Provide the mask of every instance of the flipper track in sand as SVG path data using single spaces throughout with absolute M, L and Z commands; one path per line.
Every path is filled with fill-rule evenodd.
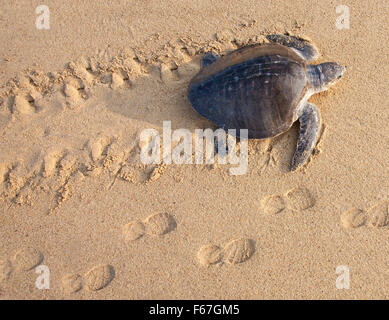
M 248 29 L 242 25 L 217 33 L 216 40 L 198 41 L 185 37 L 168 43 L 155 50 L 149 50 L 146 44 L 140 47 L 123 49 L 119 54 L 112 54 L 109 49 L 100 51 L 96 56 L 82 57 L 68 63 L 62 71 L 45 73 L 35 68 L 29 68 L 6 84 L 0 94 L 0 113 L 10 117 L 7 127 L 8 132 L 19 120 L 34 121 L 40 117 L 46 117 L 51 108 L 60 108 L 76 112 L 88 101 L 96 86 L 105 85 L 113 90 L 130 90 L 141 76 L 154 76 L 168 86 L 183 86 L 200 68 L 197 56 L 207 51 L 227 52 L 243 45 L 268 42 L 263 35 L 255 35 L 251 38 L 242 39 L 238 36 L 242 28 Z M 132 163 L 129 154 L 133 147 L 120 146 L 120 136 L 109 136 L 91 132 L 91 137 L 87 143 L 91 159 L 90 163 L 84 156 L 79 157 L 80 153 L 76 146 L 70 145 L 63 149 L 55 151 L 45 150 L 37 150 L 42 156 L 36 160 L 36 167 L 30 168 L 8 162 L 0 164 L 0 199 L 9 199 L 11 203 L 32 205 L 36 191 L 55 192 L 55 202 L 49 211 L 51 213 L 72 195 L 72 182 L 67 180 L 74 174 L 86 176 L 97 176 L 104 169 L 115 177 L 111 187 L 117 179 L 137 183 L 155 182 L 165 173 L 166 167 L 160 165 L 145 167 Z M 62 184 L 55 184 L 52 180 L 58 175 L 64 153 L 74 154 L 74 167 L 68 169 L 66 174 L 62 172 Z M 110 145 L 118 143 L 115 155 Z M 48 98 L 54 99 L 55 103 L 47 103 Z M 16 167 L 20 169 L 16 175 Z M 51 133 L 48 128 L 45 133 Z M 150 41 L 156 41 L 153 37 Z M 156 75 L 155 70 L 159 70 Z

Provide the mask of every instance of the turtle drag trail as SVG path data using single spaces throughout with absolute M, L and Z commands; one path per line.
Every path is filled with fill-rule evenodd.
M 312 298 L 325 299 L 388 298 L 389 274 L 388 223 L 389 181 L 388 177 L 389 153 L 387 146 L 389 113 L 387 100 L 388 54 L 385 2 L 349 1 L 350 29 L 336 29 L 336 5 L 331 1 L 310 2 L 266 1 L 214 1 L 212 5 L 205 1 L 151 1 L 147 6 L 137 1 L 100 1 L 91 7 L 86 0 L 76 4 L 54 0 L 47 4 L 51 11 L 50 30 L 36 30 L 35 1 L 28 1 L 23 5 L 9 2 L 0 9 L 0 18 L 4 27 L 0 32 L 0 151 L 0 299 L 301 299 Z M 315 63 L 335 61 L 348 67 L 342 80 L 325 92 L 314 95 L 310 99 L 321 111 L 323 126 L 318 143 L 307 165 L 295 172 L 289 170 L 298 135 L 298 124 L 274 139 L 252 140 L 248 142 L 248 172 L 243 175 L 229 175 L 230 164 L 143 164 L 140 160 L 140 135 L 144 129 L 162 130 L 163 121 L 171 121 L 172 130 L 186 128 L 193 134 L 195 129 L 216 128 L 193 110 L 187 97 L 188 83 L 199 70 L 202 53 L 212 50 L 222 55 L 247 45 L 267 43 L 266 35 L 275 33 L 301 36 L 313 42 L 321 55 Z M 42 290 L 36 287 L 37 272 L 50 269 L 50 290 Z M 350 275 L 350 289 L 337 289 L 337 277 L 347 269 Z

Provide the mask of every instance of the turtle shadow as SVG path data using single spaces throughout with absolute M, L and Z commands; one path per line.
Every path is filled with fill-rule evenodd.
M 195 56 L 188 61 L 175 67 L 165 68 L 155 65 L 149 66 L 146 72 L 140 75 L 127 87 L 116 89 L 112 89 L 108 87 L 100 87 L 97 94 L 97 99 L 104 102 L 106 107 L 109 111 L 130 119 L 138 120 L 153 127 L 162 127 L 164 121 L 170 121 L 172 130 L 184 128 L 192 132 L 196 129 L 205 129 L 209 128 L 215 130 L 218 128 L 214 123 L 198 114 L 193 108 L 187 96 L 189 83 L 200 69 L 200 56 Z M 281 172 L 285 173 L 290 172 L 290 164 L 295 150 L 298 134 L 299 123 L 294 123 L 292 127 L 286 132 L 274 138 L 270 138 L 272 147 L 267 153 L 274 152 L 277 159 L 277 166 Z M 260 143 L 264 140 L 257 140 L 253 140 Z
M 214 124 L 197 113 L 192 107 L 187 97 L 188 86 L 191 79 L 200 69 L 200 57 L 196 57 L 176 67 L 165 68 L 155 65 L 148 67 L 147 72 L 141 74 L 126 88 L 112 89 L 108 87 L 101 88 L 98 93 L 100 101 L 104 101 L 107 109 L 112 112 L 128 118 L 148 123 L 155 127 L 161 127 L 164 121 L 170 121 L 172 130 L 183 128 L 187 129 L 193 132 L 196 129 L 217 128 Z

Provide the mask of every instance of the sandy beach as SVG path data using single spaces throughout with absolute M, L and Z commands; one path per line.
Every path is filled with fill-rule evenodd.
M 136 1 L 45 1 L 49 16 L 49 28 L 38 28 L 44 9 L 38 10 L 39 1 L 0 1 L 0 250 L 0 299 L 385 299 L 389 298 L 389 162 L 388 43 L 388 4 L 385 0 L 371 1 L 351 0 L 345 3 L 330 1 L 203 1 Z M 321 54 L 315 63 L 334 61 L 348 68 L 344 77 L 327 91 L 314 95 L 308 100 L 320 108 L 323 123 L 320 138 L 308 164 L 294 172 L 290 172 L 290 163 L 295 150 L 299 127 L 297 122 L 289 130 L 273 139 L 248 141 L 248 171 L 241 175 L 230 175 L 233 164 L 144 164 L 140 158 L 143 130 L 153 129 L 162 134 L 164 120 L 170 122 L 172 131 L 183 128 L 193 134 L 196 130 L 217 127 L 194 111 L 187 96 L 189 82 L 200 69 L 201 56 L 209 50 L 224 55 L 243 46 L 268 43 L 267 34 L 286 34 L 310 40 Z M 339 28 L 340 4 L 349 8 L 349 28 Z

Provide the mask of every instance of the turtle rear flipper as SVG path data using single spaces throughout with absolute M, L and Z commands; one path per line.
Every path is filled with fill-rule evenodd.
M 316 144 L 317 139 L 320 126 L 321 118 L 319 109 L 315 105 L 310 103 L 306 103 L 298 112 L 300 126 L 299 135 L 297 143 L 297 147 L 293 158 L 291 167 L 291 171 L 295 171 L 298 167 L 306 163 L 312 152 Z
M 216 61 L 219 57 L 220 56 L 213 52 L 208 52 L 203 55 L 201 60 L 201 64 L 203 68 L 211 64 Z
M 307 61 L 312 61 L 316 60 L 319 55 L 315 47 L 310 43 L 308 41 L 291 36 L 278 34 L 273 34 L 271 35 L 267 35 L 266 37 L 269 41 L 283 45 L 289 47 L 294 50 L 297 54 Z

